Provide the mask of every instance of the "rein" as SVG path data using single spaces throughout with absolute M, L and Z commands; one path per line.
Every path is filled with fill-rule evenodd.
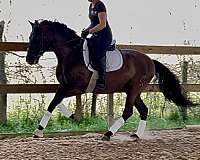
M 80 43 L 82 38 L 78 37 L 64 42 L 62 44 L 56 43 L 58 42 L 55 37 L 56 37 L 55 34 L 56 34 L 54 26 L 53 28 L 52 26 L 53 30 L 52 28 L 53 32 L 53 42 L 55 45 L 54 46 L 55 48 L 64 46 L 76 41 L 80 40 Z
M 76 41 L 81 40 L 81 38 L 79 37 L 77 38 L 75 38 L 71 40 L 66 41 L 62 44 L 55 43 L 56 41 L 55 39 L 54 43 L 58 46 L 56 47 L 61 47 L 69 44 Z

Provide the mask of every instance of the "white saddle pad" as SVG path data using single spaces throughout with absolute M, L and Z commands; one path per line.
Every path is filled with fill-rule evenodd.
M 121 53 L 118 49 L 116 49 L 112 51 L 107 51 L 106 56 L 106 72 L 114 71 L 120 69 L 122 67 L 123 63 L 123 59 Z M 87 42 L 87 40 L 85 40 L 83 46 L 83 55 L 86 67 L 87 65 L 88 67 L 88 69 L 93 72 L 95 71 L 89 63 L 89 52 Z

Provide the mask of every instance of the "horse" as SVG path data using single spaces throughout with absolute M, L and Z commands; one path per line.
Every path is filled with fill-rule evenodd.
M 28 64 L 33 65 L 38 63 L 40 58 L 45 52 L 50 50 L 54 52 L 58 62 L 56 70 L 56 75 L 59 85 L 54 97 L 50 103 L 40 122 L 37 129 L 33 132 L 33 137 L 43 137 L 43 132 L 48 123 L 53 111 L 57 107 L 64 116 L 70 118 L 74 119 L 74 114 L 68 110 L 66 106 L 62 102 L 63 99 L 68 97 L 80 95 L 86 93 L 86 89 L 93 73 L 89 70 L 87 65 L 85 65 L 83 55 L 83 41 L 81 37 L 77 35 L 75 31 L 71 29 L 65 24 L 59 22 L 55 22 L 47 20 L 35 20 L 35 22 L 31 22 L 29 21 L 32 27 L 32 31 L 29 38 L 29 45 L 27 50 L 26 61 Z M 121 68 L 115 71 L 109 72 L 106 73 L 106 85 L 105 89 L 95 87 L 92 93 L 97 94 L 110 94 L 116 92 L 125 92 L 127 96 L 126 98 L 125 107 L 122 116 L 118 119 L 113 124 L 102 137 L 102 140 L 109 141 L 124 124 L 133 113 L 133 106 L 135 106 L 140 115 L 140 119 L 137 130 L 136 132 L 131 134 L 132 137 L 138 138 L 142 138 L 145 130 L 148 112 L 148 109 L 141 98 L 141 93 L 154 76 L 158 79 L 159 88 L 167 100 L 171 101 L 177 105 L 186 108 L 193 106 L 195 104 L 185 96 L 182 91 L 183 90 L 177 77 L 164 65 L 158 61 L 152 59 L 145 54 L 134 50 L 122 49 L 124 50 L 120 50 L 124 62 Z

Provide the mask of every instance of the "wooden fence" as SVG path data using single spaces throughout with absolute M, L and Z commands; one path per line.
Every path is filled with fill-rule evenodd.
M 120 49 L 130 49 L 137 50 L 146 54 L 161 54 L 180 55 L 200 55 L 200 47 L 177 46 L 157 46 L 137 45 L 118 45 L 116 46 Z M 8 84 L 4 85 L 0 85 L 0 93 L 49 93 L 53 93 L 57 90 L 58 84 Z M 28 43 L 18 42 L 0 42 L 0 52 L 13 51 L 26 51 L 28 46 Z M 111 124 L 113 113 L 113 102 L 112 104 L 113 99 L 113 95 L 108 95 L 108 100 L 109 98 L 108 105 L 108 124 Z M 183 86 L 187 92 L 200 92 L 200 84 L 184 84 Z M 143 91 L 146 92 L 158 92 L 158 85 L 154 84 L 149 84 L 145 90 Z
M 200 47 L 196 47 L 178 46 L 157 46 L 137 45 L 118 45 L 116 46 L 120 49 L 133 49 L 148 54 L 161 54 L 182 55 L 200 55 Z M 8 84 L 6 85 L 0 85 L 0 93 L 53 93 L 55 92 L 57 88 L 57 84 Z M 18 42 L 0 42 L 0 52 L 7 51 L 26 51 L 28 46 L 28 43 Z M 185 87 L 186 91 L 193 92 L 200 92 L 200 84 L 184 84 L 184 89 Z M 158 86 L 150 83 L 144 91 L 145 92 L 158 92 Z

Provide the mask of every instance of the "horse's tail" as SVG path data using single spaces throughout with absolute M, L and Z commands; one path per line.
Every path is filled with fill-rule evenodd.
M 155 60 L 153 60 L 153 61 L 155 65 L 155 74 L 158 80 L 160 90 L 168 100 L 173 102 L 177 105 L 183 107 L 190 107 L 195 105 L 195 104 L 186 98 L 185 94 L 183 94 L 181 85 L 180 85 L 179 81 L 175 75 L 165 66 L 161 63 Z

